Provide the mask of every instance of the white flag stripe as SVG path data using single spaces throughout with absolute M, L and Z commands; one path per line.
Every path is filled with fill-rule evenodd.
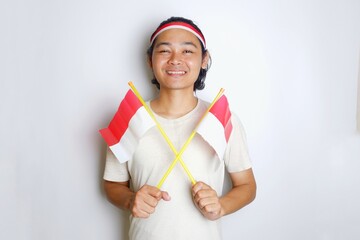
M 224 130 L 223 126 L 219 120 L 213 114 L 209 113 L 203 120 L 199 127 L 197 131 L 203 138 L 203 139 L 209 143 L 209 145 L 213 147 L 220 159 L 224 159 L 223 158 L 227 144 L 226 139 L 224 134 Z
M 154 121 L 149 117 L 147 112 L 145 108 L 141 106 L 137 111 L 131 119 L 130 119 L 128 127 L 124 134 L 118 143 L 109 147 L 119 161 L 123 163 L 131 159 L 140 139 L 151 127 L 155 126 Z

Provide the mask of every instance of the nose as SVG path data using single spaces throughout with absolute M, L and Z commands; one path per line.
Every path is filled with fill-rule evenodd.
M 176 52 L 173 52 L 170 57 L 169 62 L 172 65 L 177 65 L 181 64 L 182 61 L 181 54 Z

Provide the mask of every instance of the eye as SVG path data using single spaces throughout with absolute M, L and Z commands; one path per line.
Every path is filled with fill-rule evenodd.
M 193 53 L 193 51 L 191 50 L 184 50 L 184 53 L 189 54 Z
M 158 52 L 159 53 L 161 54 L 170 53 L 170 50 L 166 49 L 159 49 Z

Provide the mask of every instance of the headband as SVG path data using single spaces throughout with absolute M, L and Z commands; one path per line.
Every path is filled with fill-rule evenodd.
M 205 50 L 206 48 L 206 42 L 204 37 L 202 33 L 191 25 L 183 22 L 171 22 L 166 24 L 165 24 L 158 28 L 151 36 L 150 41 L 150 45 L 152 45 L 156 37 L 163 32 L 170 29 L 181 29 L 186 30 L 194 34 L 200 41 Z

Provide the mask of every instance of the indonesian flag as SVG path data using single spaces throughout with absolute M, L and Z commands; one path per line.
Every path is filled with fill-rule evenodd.
M 213 147 L 220 159 L 223 159 L 226 147 L 231 133 L 233 128 L 231 120 L 231 113 L 229 107 L 228 101 L 225 95 L 222 95 L 215 103 L 211 108 L 207 116 L 203 119 L 198 128 L 197 132 Z
M 123 163 L 131 159 L 140 139 L 145 133 L 148 130 L 152 127 L 155 126 L 155 122 L 153 121 L 140 101 L 133 92 L 132 90 L 128 90 L 124 98 L 121 102 L 117 112 L 115 114 L 108 127 L 100 130 L 100 133 L 118 160 Z

